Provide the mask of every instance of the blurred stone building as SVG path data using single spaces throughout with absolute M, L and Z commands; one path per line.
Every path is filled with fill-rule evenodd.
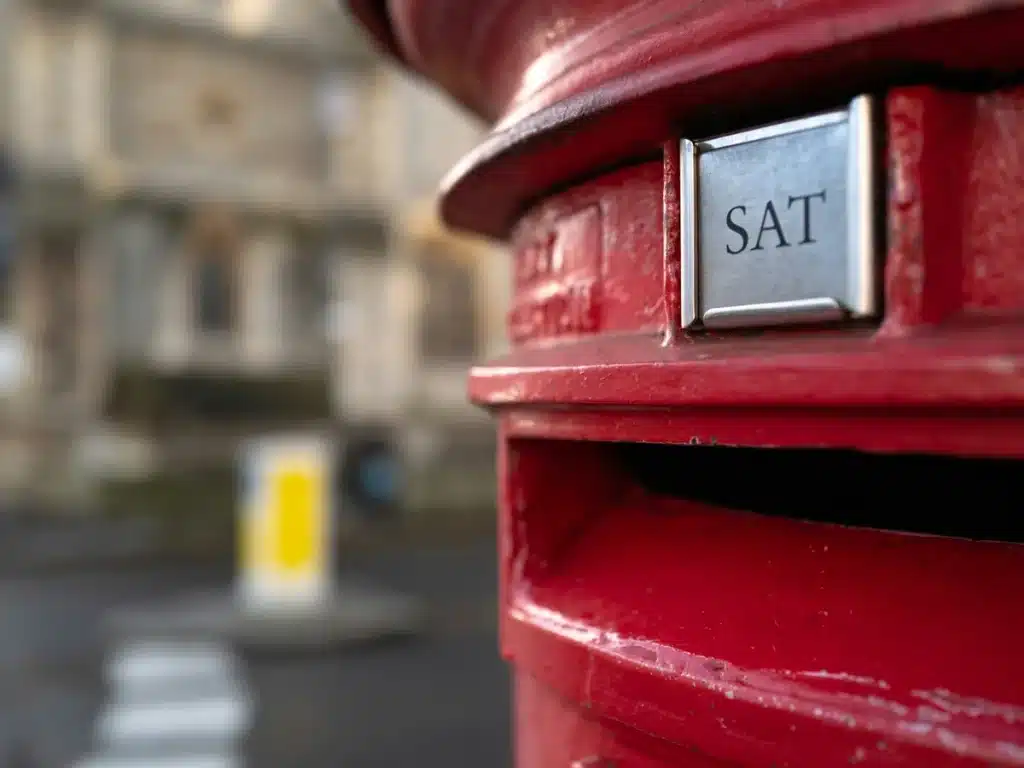
M 279 425 L 317 427 L 330 422 L 330 351 L 323 329 L 324 296 L 346 247 L 384 252 L 388 215 L 365 155 L 328 116 L 372 87 L 372 59 L 327 3 L 181 0 L 6 1 L 7 139 L 19 178 L 19 254 L 13 269 L 14 320 L 25 342 L 27 374 L 10 400 L 16 476 L 34 495 L 78 494 L 81 483 L 98 476 L 206 467 L 230 462 L 239 436 Z
M 239 439 L 251 435 L 294 429 L 385 435 L 407 460 L 409 502 L 414 508 L 476 507 L 490 496 L 490 427 L 464 403 L 464 373 L 469 360 L 487 354 L 502 335 L 501 297 L 505 265 L 489 246 L 443 234 L 428 205 L 440 174 L 478 138 L 478 129 L 419 86 L 385 68 L 330 0 L 0 0 L 0 139 L 13 160 L 17 189 L 17 255 L 4 264 L 0 351 L 0 465 L 6 493 L 41 503 L 77 503 L 97 482 L 231 471 Z
M 384 262 L 348 261 L 342 285 L 342 366 L 338 378 L 339 402 L 354 431 L 375 423 L 389 426 L 401 448 L 408 470 L 407 503 L 413 512 L 493 515 L 495 445 L 493 421 L 486 414 L 470 405 L 466 396 L 466 373 L 471 362 L 496 354 L 504 345 L 509 266 L 502 250 L 491 243 L 446 231 L 437 216 L 435 204 L 438 182 L 463 154 L 481 140 L 485 131 L 428 86 L 395 71 L 381 70 L 377 95 L 389 115 L 381 126 L 370 132 L 392 181 L 390 258 Z M 385 303 L 375 300 L 383 292 L 390 298 Z

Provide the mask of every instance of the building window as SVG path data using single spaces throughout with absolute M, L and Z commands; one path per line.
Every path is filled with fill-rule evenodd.
M 425 360 L 440 362 L 466 362 L 477 354 L 477 326 L 474 277 L 471 265 L 434 253 L 423 260 L 422 267 L 425 295 L 421 328 L 421 348 Z
M 78 239 L 76 233 L 50 232 L 40 239 L 40 279 L 43 295 L 44 316 L 41 331 L 41 344 L 44 363 L 45 388 L 50 394 L 61 396 L 74 392 L 78 378 L 78 347 L 80 323 L 78 295 L 79 285 Z
M 13 253 L 9 250 L 5 250 L 4 246 L 0 243 L 0 329 L 15 325 L 14 303 L 14 266 Z
M 15 321 L 14 312 L 14 283 L 15 273 L 16 245 L 14 229 L 14 222 L 9 205 L 0 200 L 0 327 L 13 325 Z
M 200 212 L 190 225 L 187 249 L 191 256 L 192 307 L 194 327 L 201 334 L 223 335 L 234 331 L 238 322 L 239 298 L 238 255 L 242 247 L 238 223 L 230 211 L 211 208 Z
M 200 255 L 196 278 L 197 285 L 196 296 L 196 317 L 198 329 L 205 333 L 227 333 L 233 330 L 235 317 L 234 284 L 231 258 L 222 251 L 214 249 Z
M 288 262 L 289 279 L 287 283 L 290 294 L 286 305 L 290 307 L 289 318 L 291 327 L 296 336 L 306 339 L 311 333 L 319 337 L 324 333 L 325 315 L 329 297 L 330 282 L 324 250 L 317 243 L 299 240 L 299 247 L 292 260 Z

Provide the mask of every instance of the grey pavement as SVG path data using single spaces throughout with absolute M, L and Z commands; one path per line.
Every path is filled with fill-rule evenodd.
M 425 600 L 440 618 L 426 635 L 335 652 L 285 656 L 257 653 L 247 654 L 248 676 L 255 694 L 256 727 L 246 745 L 249 766 L 446 766 L 509 766 L 508 675 L 498 656 L 495 623 L 495 565 L 492 539 L 452 547 L 382 551 L 350 557 L 341 566 L 341 577 L 400 591 Z M 102 620 L 112 608 L 150 604 L 188 593 L 228 588 L 232 574 L 227 568 L 164 566 L 27 575 L 0 579 L 0 768 L 63 768 L 89 751 L 92 725 L 105 695 L 100 676 L 104 650 Z
M 143 517 L 111 519 L 87 514 L 69 514 L 59 517 L 14 512 L 0 508 L 0 575 L 7 577 L 57 569 L 72 569 L 110 563 L 152 560 L 166 542 L 157 520 Z
M 494 655 L 495 635 L 483 633 L 377 646 L 351 658 L 333 657 L 307 663 L 284 662 L 257 665 L 252 681 L 259 697 L 256 725 L 250 747 L 251 765 L 263 768 L 288 765 L 297 768 L 426 766 L 431 767 L 510 766 L 508 745 L 506 675 Z

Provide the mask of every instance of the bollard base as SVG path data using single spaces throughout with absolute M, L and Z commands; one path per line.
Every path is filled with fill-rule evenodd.
M 210 593 L 187 596 L 160 606 L 122 611 L 111 615 L 105 623 L 105 631 L 114 641 L 145 641 L 215 640 L 233 645 L 241 650 L 288 653 L 338 650 L 348 646 L 416 635 L 425 630 L 428 620 L 427 607 L 418 599 L 379 588 L 352 584 L 339 584 L 334 587 L 330 598 L 319 604 L 295 607 L 258 608 L 244 604 L 234 593 Z

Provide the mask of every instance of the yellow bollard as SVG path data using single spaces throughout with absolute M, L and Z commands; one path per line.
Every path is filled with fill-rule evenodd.
M 291 437 L 256 440 L 247 447 L 243 460 L 244 491 L 240 520 L 240 591 L 246 606 L 253 609 L 292 607 L 309 607 L 329 599 L 332 585 L 333 475 L 333 447 L 329 441 L 316 437 Z

